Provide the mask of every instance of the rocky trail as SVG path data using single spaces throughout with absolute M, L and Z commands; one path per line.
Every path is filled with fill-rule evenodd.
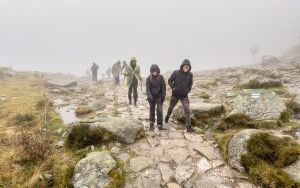
M 124 86 L 115 86 L 111 83 L 94 84 L 90 83 L 79 83 L 79 85 L 72 88 L 72 94 L 53 94 L 55 104 L 65 123 L 69 123 L 73 121 L 79 121 L 89 119 L 90 122 L 99 117 L 126 118 L 131 118 L 140 120 L 143 124 L 145 132 L 145 136 L 134 143 L 129 145 L 117 143 L 101 148 L 108 150 L 113 157 L 118 160 L 124 162 L 126 172 L 128 173 L 125 187 L 132 188 L 153 188 L 166 187 L 170 188 L 185 187 L 223 187 L 250 188 L 255 186 L 248 182 L 248 178 L 237 171 L 228 166 L 220 154 L 218 146 L 212 138 L 212 136 L 201 134 L 189 134 L 185 132 L 183 125 L 174 120 L 164 126 L 166 130 L 160 131 L 156 128 L 154 132 L 149 132 L 148 127 L 148 106 L 145 94 L 139 91 L 138 107 L 128 106 L 127 91 Z M 82 105 L 91 106 L 94 112 L 80 118 L 75 117 L 74 107 Z M 85 173 L 84 178 L 88 177 L 90 173 L 96 173 L 91 171 Z M 164 112 L 167 110 L 168 101 L 165 101 Z M 190 102 L 193 103 L 193 97 Z

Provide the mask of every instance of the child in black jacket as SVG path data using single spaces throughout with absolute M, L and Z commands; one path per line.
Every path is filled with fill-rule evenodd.
M 154 131 L 155 115 L 155 108 L 157 105 L 157 124 L 159 129 L 162 130 L 163 124 L 163 103 L 165 99 L 166 93 L 166 84 L 164 78 L 160 73 L 160 70 L 158 66 L 159 65 L 153 64 L 150 69 L 150 74 L 147 78 L 146 83 L 147 99 L 149 103 L 150 107 L 149 119 L 150 121 L 150 131 Z

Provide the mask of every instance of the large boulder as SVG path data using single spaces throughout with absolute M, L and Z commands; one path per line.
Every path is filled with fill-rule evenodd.
M 72 181 L 74 188 L 78 188 L 99 187 L 104 187 L 108 186 L 111 180 L 111 179 L 108 174 L 114 169 L 118 166 L 117 165 L 116 161 L 112 158 L 108 152 L 94 152 L 90 153 L 76 164 Z
M 228 147 L 228 163 L 234 168 L 242 172 L 244 169 L 243 165 L 241 163 L 241 157 L 242 155 L 247 153 L 247 143 L 249 139 L 250 141 L 251 136 L 255 134 L 260 132 L 259 130 L 255 129 L 245 129 L 235 134 L 231 140 L 230 141 Z
M 286 107 L 285 102 L 272 91 L 268 90 L 252 89 L 244 89 L 233 102 L 233 109 L 230 115 L 239 114 L 243 114 L 248 116 L 252 119 L 257 120 L 264 120 L 279 119 L 281 115 L 286 109 Z
M 222 105 L 222 104 L 209 103 L 203 102 L 194 102 L 196 103 L 191 103 L 191 107 L 190 105 L 191 111 L 191 116 L 192 120 L 194 120 L 212 117 L 219 116 L 223 113 L 224 109 Z M 173 118 L 177 119 L 178 120 L 183 120 L 184 118 L 184 111 L 182 105 L 178 105 L 174 110 L 173 114 Z
M 105 131 L 111 133 L 111 134 L 115 140 L 121 143 L 128 144 L 133 144 L 138 137 L 143 133 L 143 127 L 144 129 L 143 123 L 139 120 L 133 118 L 129 118 L 113 117 L 114 118 L 109 118 L 103 121 L 92 123 L 90 126 L 90 130 L 94 130 Z

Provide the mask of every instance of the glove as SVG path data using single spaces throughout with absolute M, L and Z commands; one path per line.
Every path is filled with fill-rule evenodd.
M 150 94 L 150 97 L 149 95 L 147 99 L 151 104 L 153 102 L 153 98 Z

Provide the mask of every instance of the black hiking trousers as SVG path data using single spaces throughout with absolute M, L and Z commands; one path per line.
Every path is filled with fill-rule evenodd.
M 173 95 L 172 96 L 170 101 L 170 105 L 168 109 L 167 116 L 170 117 L 174 108 L 178 102 L 180 100 L 182 104 L 184 110 L 185 118 L 185 124 L 186 128 L 190 128 L 191 126 L 191 120 L 190 113 L 191 115 L 190 108 L 190 104 L 188 96 L 183 98 L 179 98 Z
M 158 98 L 155 98 L 151 101 L 149 101 L 150 108 L 149 119 L 151 123 L 155 123 L 155 107 L 156 107 L 157 123 L 157 125 L 162 126 L 163 126 L 163 102 L 161 97 L 156 97 Z

